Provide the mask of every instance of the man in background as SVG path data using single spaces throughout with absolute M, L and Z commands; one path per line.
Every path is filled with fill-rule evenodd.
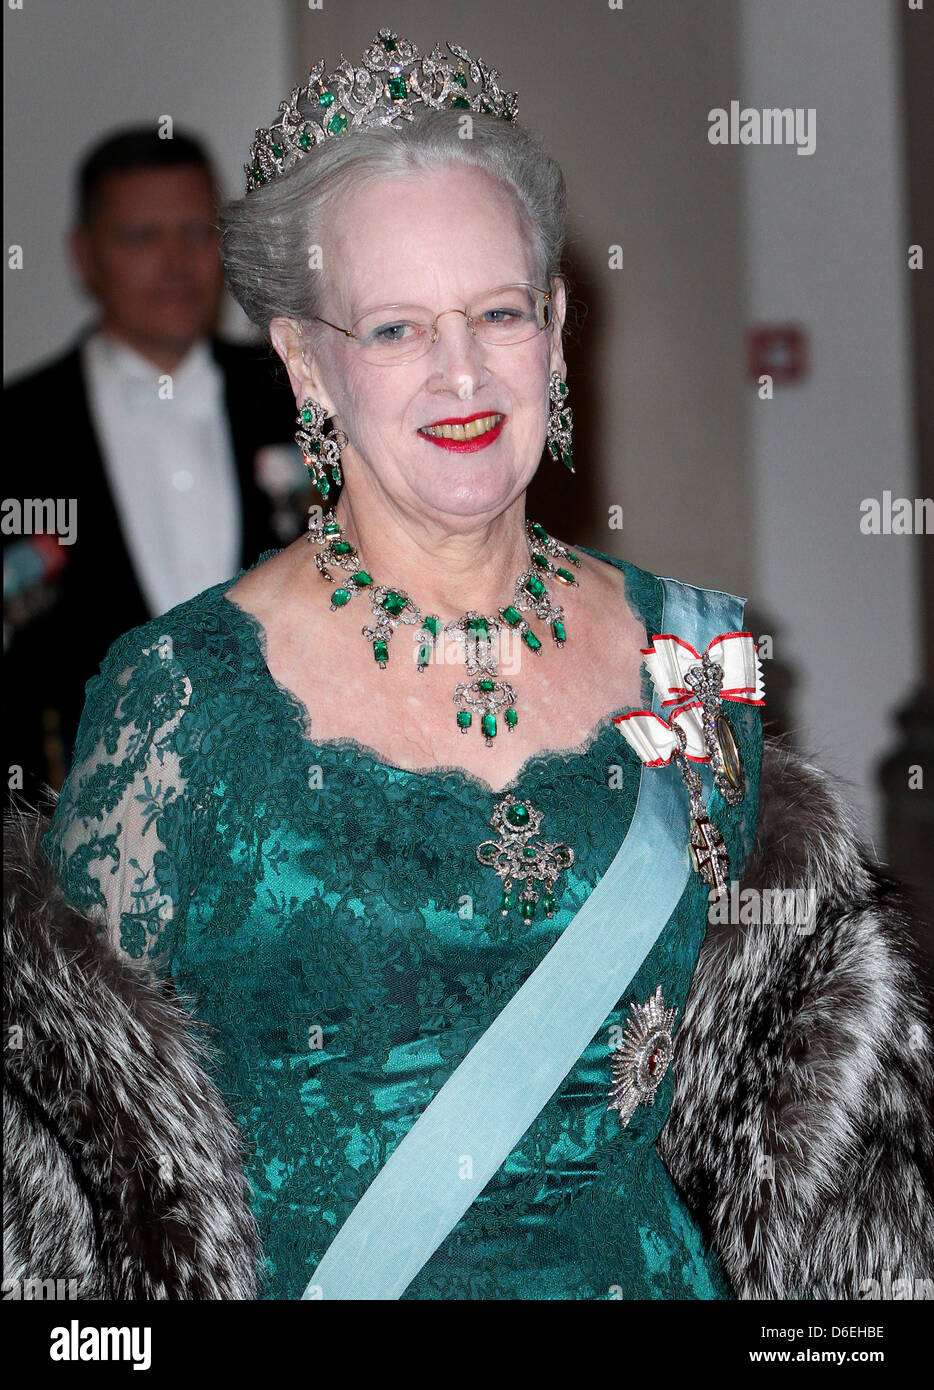
M 70 762 L 87 683 L 116 636 L 254 563 L 263 551 L 294 539 L 304 525 L 301 457 L 293 443 L 295 401 L 271 351 L 225 342 L 213 334 L 223 289 L 214 178 L 202 145 L 187 135 L 164 139 L 151 129 L 115 133 L 91 152 L 79 171 L 77 219 L 69 242 L 73 263 L 97 310 L 96 319 L 63 355 L 4 390 L 6 440 L 16 442 L 7 463 L 4 491 L 4 634 L 8 787 L 34 801 L 44 780 L 59 789 Z

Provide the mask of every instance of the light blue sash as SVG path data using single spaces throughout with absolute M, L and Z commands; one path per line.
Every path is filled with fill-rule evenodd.
M 397 1300 L 500 1167 L 581 1056 L 619 1000 L 676 908 L 690 875 L 688 798 L 676 767 L 643 768 L 636 808 L 627 836 L 609 868 L 550 951 L 468 1053 L 399 1144 L 344 1223 L 314 1273 L 303 1299 Z M 728 594 L 695 588 L 665 578 L 662 632 L 674 632 L 701 650 L 720 632 L 741 629 L 743 600 Z

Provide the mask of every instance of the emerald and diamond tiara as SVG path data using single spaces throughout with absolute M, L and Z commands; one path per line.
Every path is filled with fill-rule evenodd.
M 258 128 L 246 170 L 248 192 L 291 170 L 312 147 L 354 126 L 393 125 L 400 119 L 412 121 L 416 108 L 454 109 L 515 119 L 518 109 L 517 93 L 503 92 L 498 84 L 500 74 L 456 44 L 446 43 L 451 59 L 439 45 L 420 59 L 416 45 L 383 27 L 363 56 L 362 66 L 354 68 L 342 55 L 336 70 L 326 74 L 324 59 L 313 65 L 305 85 L 294 88 L 288 101 L 280 103 L 280 118 L 269 128 Z

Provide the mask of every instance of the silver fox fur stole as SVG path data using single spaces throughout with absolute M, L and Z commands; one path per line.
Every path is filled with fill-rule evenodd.
M 845 805 L 825 774 L 768 738 L 763 749 L 758 838 L 741 885 L 760 891 L 804 883 L 815 892 L 813 930 L 763 923 L 709 927 L 676 1041 L 674 1099 L 658 1150 L 741 1299 L 893 1297 L 932 1296 L 934 1273 L 934 1052 L 917 923 L 857 842 Z M 5 970 L 4 1277 L 5 1281 L 75 1279 L 80 1299 L 251 1299 L 260 1238 L 250 1212 L 240 1132 L 202 1064 L 211 1054 L 207 1031 L 171 992 L 116 955 L 98 929 L 67 905 L 38 846 L 46 821 L 34 811 L 11 816 L 5 832 Z

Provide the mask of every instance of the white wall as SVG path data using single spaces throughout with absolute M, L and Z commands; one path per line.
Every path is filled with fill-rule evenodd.
M 287 0 L 260 0 L 256 3 L 195 3 L 191 0 L 55 0 L 25 0 L 21 11 L 4 7 L 5 129 L 5 245 L 22 244 L 25 269 L 6 273 L 4 373 L 10 375 L 57 350 L 88 316 L 88 305 L 71 274 L 63 246 L 71 219 L 73 175 L 78 160 L 97 139 L 123 123 L 155 122 L 164 113 L 202 137 L 213 157 L 226 195 L 243 191 L 243 168 L 256 125 L 271 121 L 288 84 Z M 237 335 L 245 332 L 245 319 L 228 303 L 223 327 Z
M 916 573 L 918 539 L 860 533 L 860 501 L 889 489 L 897 496 L 913 496 L 906 298 L 906 251 L 895 7 L 880 0 L 745 0 L 740 8 L 742 90 L 723 95 L 750 107 L 815 107 L 816 152 L 800 157 L 792 149 L 748 146 L 723 151 L 742 162 L 745 176 L 749 321 L 801 321 L 812 335 L 812 374 L 803 386 L 777 390 L 773 402 L 760 401 L 750 385 L 748 418 L 756 566 L 755 598 L 782 629 L 780 656 L 794 667 L 801 743 L 830 768 L 853 780 L 869 831 L 882 839 L 874 766 L 893 741 L 892 709 L 904 699 L 918 675 Z

